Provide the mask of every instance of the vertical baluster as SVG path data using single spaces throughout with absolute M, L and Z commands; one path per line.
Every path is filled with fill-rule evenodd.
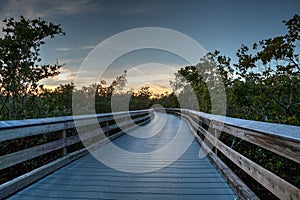
M 216 139 L 216 141 L 218 141 L 221 133 L 221 131 L 217 129 L 214 129 L 214 136 Z M 218 150 L 215 146 L 215 154 L 218 155 Z M 216 147 L 216 144 L 215 145 Z
M 107 120 L 106 123 L 106 136 L 109 137 L 109 124 Z
M 65 129 L 63 130 L 62 130 L 60 134 L 60 138 L 63 139 L 64 143 L 63 141 L 63 145 L 62 152 L 63 156 L 66 156 L 67 155 L 67 151 L 66 136 L 66 129 Z

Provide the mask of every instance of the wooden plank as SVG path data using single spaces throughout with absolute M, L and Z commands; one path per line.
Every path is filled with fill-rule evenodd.
M 43 155 L 65 147 L 68 146 L 81 142 L 81 138 L 77 137 L 79 136 L 77 135 L 66 138 L 62 138 L 62 139 L 47 143 L 37 146 L 26 149 L 9 154 L 0 157 L 0 170 L 26 161 Z M 95 134 L 84 138 L 84 139 L 88 139 L 95 136 Z
M 97 131 L 92 131 L 85 133 L 79 137 L 77 135 L 72 137 L 66 138 L 66 132 L 64 131 L 61 139 L 41 145 L 26 149 L 11 154 L 5 155 L 0 157 L 0 170 L 17 164 L 37 157 L 51 152 L 60 149 L 64 149 L 64 155 L 66 155 L 66 147 L 79 142 L 82 140 L 86 140 L 96 136 L 102 135 Z M 144 117 L 134 119 L 133 122 L 144 120 L 148 118 L 148 116 L 144 116 Z M 119 127 L 115 124 L 109 126 L 109 130 L 113 130 Z M 130 123 L 126 121 L 119 124 L 120 126 L 124 127 Z
M 80 120 L 91 119 L 95 118 L 100 119 L 102 118 L 106 120 L 105 118 L 109 117 L 110 119 L 113 115 L 115 117 L 132 115 L 133 116 L 142 114 L 146 114 L 152 111 L 150 110 L 138 110 L 136 111 L 126 111 L 110 113 L 94 114 L 85 115 L 69 116 L 58 117 L 46 118 L 29 119 L 21 120 L 16 120 L 0 121 L 0 130 L 3 130 L 9 128 L 16 128 L 21 127 L 32 126 L 50 124 L 54 124 L 64 122 L 70 122 L 76 120 Z
M 228 117 L 209 114 L 190 110 L 183 109 L 183 111 L 180 111 L 190 114 L 195 114 L 199 116 L 200 117 L 218 122 L 222 124 L 226 124 L 230 126 L 237 127 L 244 129 L 262 133 L 276 137 L 282 138 L 284 140 L 294 140 L 299 142 L 300 140 L 300 131 L 299 126 L 295 126 L 283 124 L 280 124 L 265 122 L 241 119 Z
M 300 190 L 296 187 L 269 171 L 247 158 L 230 148 L 226 145 L 213 136 L 211 134 L 194 122 L 187 116 L 186 117 L 193 126 L 202 132 L 203 135 L 217 148 L 227 157 L 244 171 L 257 181 L 274 194 L 278 197 L 282 199 L 289 199 L 293 200 L 296 199 L 300 199 Z
M 27 173 L 12 180 L 7 182 L 0 185 L 0 191 L 1 191 L 0 195 L 0 199 L 3 199 L 12 194 L 18 191 L 35 182 L 41 178 L 44 177 L 49 174 L 64 166 L 77 159 L 87 154 L 89 152 L 85 149 L 72 153 L 66 156 L 56 160 L 50 163 L 32 171 Z
M 197 133 L 197 130 L 199 126 L 196 126 L 196 124 L 189 116 L 185 116 L 185 120 L 188 121 L 191 128 L 191 131 L 197 141 L 201 147 L 201 151 L 202 149 L 206 154 L 209 159 L 212 163 L 225 179 L 229 184 L 234 191 L 238 195 L 240 199 L 245 200 L 249 200 L 249 199 L 253 200 L 257 200 L 259 199 L 256 195 L 239 177 L 221 160 L 216 154 L 212 152 L 211 148 L 209 148 Z M 192 120 L 193 124 L 191 122 Z
M 106 138 L 91 145 L 84 149 L 72 153 L 46 165 L 14 179 L 1 185 L 0 188 L 1 193 L 0 198 L 4 198 L 21 189 L 52 172 L 76 159 L 85 155 L 89 151 L 94 150 L 116 138 L 120 137 L 125 133 L 120 132 L 108 138 Z M 0 157 L 0 168 L 2 169 L 47 153 L 76 143 L 81 141 L 78 135 L 65 138 L 66 134 L 63 131 L 63 138 L 52 142 L 26 149 L 10 154 Z M 40 120 L 39 123 L 46 123 L 51 121 L 51 124 L 41 124 L 31 127 L 33 122 L 31 121 L 28 126 L 22 127 L 24 121 L 14 123 L 14 125 L 10 124 L 0 127 L 0 137 L 5 140 L 8 138 L 15 138 L 27 136 L 36 135 L 42 132 L 43 133 L 50 130 L 64 130 L 67 128 L 72 128 L 75 123 L 71 121 L 57 122 L 58 119 Z M 100 134 L 96 133 L 84 135 L 84 140 Z M 149 119 L 141 123 L 146 123 L 150 120 L 149 116 L 145 116 L 143 117 L 134 119 L 135 122 L 148 117 Z M 123 117 L 125 112 L 116 113 L 120 118 Z M 136 111 L 130 115 L 140 115 L 141 113 L 142 112 Z M 139 126 L 134 125 L 125 130 L 131 130 Z M 13 133 L 15 130 L 17 133 L 10 137 L 6 135 L 9 133 Z M 109 120 L 111 116 L 107 115 L 100 115 L 105 118 Z M 79 116 L 80 119 L 86 120 L 85 116 Z M 151 113 L 153 116 L 153 112 L 143 111 L 142 113 Z M 61 119 L 70 119 L 68 118 L 62 117 Z M 1 126 L 5 123 L 0 123 Z
M 205 124 L 210 126 L 215 129 L 228 133 L 234 136 L 259 146 L 269 150 L 277 154 L 292 160 L 300 164 L 300 127 L 286 125 L 252 121 L 225 117 L 223 123 L 220 119 L 216 121 L 217 120 L 216 116 L 205 114 L 206 117 L 211 117 L 204 119 L 202 116 L 198 116 L 201 120 Z M 181 112 L 193 118 L 193 121 L 198 121 L 196 112 L 188 110 L 184 110 Z M 259 128 L 255 127 L 259 125 Z M 279 131 L 282 131 L 281 135 Z
M 27 137 L 42 134 L 52 132 L 64 130 L 65 127 L 63 122 L 59 123 L 53 124 L 47 124 L 36 126 L 30 126 L 14 128 L 0 129 L 0 142 L 3 141 L 20 138 L 25 137 Z
M 66 139 L 65 146 L 70 146 L 77 143 L 81 142 L 82 139 L 77 135 L 73 135 L 75 136 L 71 136 L 67 138 Z
M 244 129 L 237 127 L 235 127 L 225 124 L 223 128 L 220 129 L 225 132 L 235 136 L 239 138 L 254 144 L 269 150 L 277 154 L 290 159 L 298 163 L 300 163 L 300 141 L 289 140 L 285 140 L 282 138 L 250 130 Z
M 0 157 L 0 170 L 26 161 L 37 157 L 51 152 L 62 148 L 65 144 L 65 139 L 60 139 L 55 141 L 47 143 L 37 146 L 26 149 L 19 151 L 6 155 Z
M 91 145 L 86 148 L 69 154 L 50 163 L 32 171 L 0 185 L 0 199 L 5 198 L 10 195 L 33 183 L 42 178 L 77 159 L 85 155 L 90 151 L 93 151 L 119 137 L 125 134 L 123 132 L 119 132 L 109 137 L 95 143 Z M 61 144 L 71 145 L 82 140 L 77 135 L 69 137 L 66 142 L 63 139 L 54 141 L 55 142 L 45 144 L 44 148 L 52 149 L 48 147 L 52 146 L 51 145 L 55 146 Z M 22 156 L 26 156 L 26 152 L 30 156 L 30 151 L 36 152 L 37 149 L 42 149 L 40 144 L 40 146 L 32 147 L 36 149 L 26 149 L 20 152 L 22 153 L 16 152 L 18 156 L 12 156 L 12 154 L 7 155 L 6 160 L 22 159 Z M 139 126 L 133 126 L 125 130 L 133 130 Z M 1 167 L 2 167 L 3 158 L 4 156 L 0 157 Z M 88 136 L 92 138 L 92 135 Z M 14 161 L 10 161 L 11 163 Z M 143 122 L 146 123 L 148 122 Z
M 65 144 L 66 142 L 66 138 L 67 134 L 66 136 L 66 130 L 62 130 L 60 134 L 60 137 L 63 141 L 64 139 L 64 144 L 62 148 L 62 155 L 65 156 L 67 155 L 67 148 Z
M 163 167 L 162 162 L 169 158 L 176 148 L 169 149 L 169 153 L 147 158 L 147 163 L 139 162 L 135 159 L 121 158 L 125 165 L 140 165 L 145 168 L 149 167 L 162 166 L 158 171 L 146 173 L 131 173 L 121 172 L 106 166 L 90 155 L 75 162 L 31 186 L 31 187 L 18 193 L 17 196 L 12 196 L 12 199 L 16 198 L 29 196 L 33 199 L 42 198 L 78 198 L 121 199 L 198 199 L 218 200 L 233 199 L 237 197 L 214 167 L 209 163 L 208 159 L 199 159 L 198 155 L 199 145 L 194 141 L 189 148 L 179 159 L 169 166 Z M 172 116 L 168 116 L 168 130 L 164 129 L 159 133 L 152 137 L 148 137 L 143 139 L 132 140 L 131 136 L 125 136 L 113 142 L 121 148 L 127 146 L 129 151 L 135 149 L 142 153 L 143 149 L 139 146 L 148 145 L 150 151 L 159 148 L 158 142 L 163 145 L 169 144 L 179 129 L 184 143 L 188 139 L 193 139 L 189 132 L 187 123 L 181 123 L 178 118 Z M 151 135 L 151 130 L 146 126 L 138 128 L 134 134 L 143 135 Z M 104 148 L 92 153 L 98 153 L 106 155 L 110 153 L 110 149 Z M 146 140 L 142 145 L 140 140 Z M 111 153 L 112 159 L 115 157 Z
M 76 126 L 83 126 L 88 125 L 99 122 L 107 121 L 109 120 L 125 118 L 129 116 L 134 116 L 144 114 L 151 112 L 148 110 L 144 110 L 142 111 L 120 112 L 110 114 L 112 113 L 107 113 L 95 115 L 71 116 L 64 117 L 46 118 L 38 119 L 16 120 L 4 121 L 0 121 L 0 142 L 3 141 L 25 137 L 37 135 L 52 132 L 59 131 L 75 127 L 74 120 L 76 121 Z
M 3 199 L 12 194 L 18 191 L 35 182 L 40 179 L 64 166 L 81 157 L 87 154 L 88 154 L 89 151 L 93 151 L 104 145 L 112 140 L 116 139 L 124 134 L 122 131 L 111 136 L 93 144 L 86 148 L 69 154 L 66 156 L 58 159 L 50 163 L 32 171 L 27 173 L 12 180 L 7 182 L 0 185 L 0 199 Z M 73 136 L 68 138 L 74 138 L 70 140 L 70 141 L 76 140 L 76 136 Z M 139 126 L 134 126 L 130 128 L 127 130 L 131 130 L 136 128 Z M 79 139 L 78 137 L 77 135 L 77 139 Z M 2 158 L 1 156 L 1 160 L 2 162 Z

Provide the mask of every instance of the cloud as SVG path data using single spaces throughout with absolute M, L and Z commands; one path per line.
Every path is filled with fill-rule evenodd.
M 94 11 L 98 9 L 98 2 L 89 0 L 54 0 L 49 1 L 37 0 L 25 0 L 27 1 L 19 0 L 9 0 L 11 1 L 0 2 L 3 4 L 0 9 L 1 15 L 5 18 L 14 17 L 18 17 L 22 15 L 28 18 L 47 17 L 57 15 L 70 15 L 74 14 L 90 12 Z
M 96 46 L 90 45 L 86 45 L 84 46 L 83 46 L 76 48 L 63 47 L 59 47 L 55 48 L 56 51 L 60 51 L 64 52 L 71 51 L 77 51 L 90 50 L 94 48 Z
M 56 81 L 69 81 L 69 82 L 73 81 L 76 76 L 76 72 L 73 72 L 68 69 L 64 68 L 62 68 L 60 69 L 60 73 L 59 75 L 54 77 L 53 80 Z
M 80 48 L 78 49 L 80 50 L 87 50 L 95 48 L 95 46 L 91 45 L 86 45 L 88 46 L 84 46 Z
M 66 47 L 61 47 L 59 48 L 55 48 L 55 50 L 60 51 L 71 51 L 71 49 Z
M 76 64 L 80 63 L 85 59 L 83 58 L 72 58 L 68 59 L 65 59 L 59 60 L 58 59 L 59 63 L 68 64 Z
M 152 3 L 147 3 L 144 1 L 120 1 L 116 4 L 115 2 L 107 0 L 108 1 L 92 0 L 53 0 L 49 1 L 39 0 L 11 0 L 7 1 L 0 1 L 0 7 L 1 17 L 8 18 L 12 17 L 16 18 L 22 15 L 27 18 L 48 17 L 59 15 L 65 16 L 66 15 L 70 15 L 95 12 L 102 11 L 112 12 L 124 15 L 131 15 L 149 13 L 153 12 L 154 7 Z

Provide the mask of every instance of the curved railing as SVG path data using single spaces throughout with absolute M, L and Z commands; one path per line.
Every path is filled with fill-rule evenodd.
M 194 131 L 194 135 L 201 145 L 202 150 L 204 150 L 223 175 L 227 176 L 228 180 L 235 188 L 239 186 L 227 171 L 228 167 L 224 167 L 224 163 L 220 160 L 212 150 L 213 147 L 219 151 L 241 169 L 257 181 L 263 186 L 279 198 L 293 200 L 300 199 L 300 189 L 291 184 L 268 170 L 242 155 L 219 140 L 220 133 L 224 132 L 258 146 L 266 149 L 300 164 L 300 127 L 287 125 L 277 124 L 247 120 L 233 118 L 213 115 L 195 111 L 183 109 L 167 109 L 167 112 L 181 116 L 188 121 Z M 246 199 L 250 197 L 243 193 L 241 188 L 236 190 L 240 196 Z M 210 128 L 204 128 L 203 125 Z
M 0 143 L 28 137 L 44 135 L 49 133 L 59 135 L 56 140 L 27 148 L 0 156 L 0 170 L 6 169 L 40 156 L 56 151 L 60 151 L 63 156 L 45 165 L 0 185 L 0 199 L 4 198 L 25 187 L 76 159 L 88 153 L 88 150 L 92 150 L 123 134 L 119 130 L 119 128 L 126 129 L 134 128 L 136 124 L 143 123 L 149 121 L 153 114 L 152 110 L 137 111 L 101 114 L 70 117 L 64 117 L 10 121 L 0 121 Z M 228 168 L 211 149 L 215 148 L 258 182 L 274 194 L 281 199 L 300 199 L 300 190 L 288 182 L 239 153 L 219 140 L 220 133 L 224 132 L 253 144 L 264 148 L 300 164 L 300 127 L 294 126 L 268 123 L 218 116 L 190 110 L 182 109 L 167 109 L 167 112 L 182 116 L 191 125 L 195 137 L 201 145 L 201 149 L 207 154 L 209 158 L 218 169 L 226 178 L 233 188 L 242 199 L 253 199 L 252 194 L 243 188 L 242 184 L 237 181 L 237 176 L 231 172 Z M 91 144 L 85 148 L 74 152 L 68 152 L 68 147 L 77 143 L 90 140 L 95 137 L 98 137 L 97 142 Z M 74 119 L 76 121 L 76 125 L 87 129 L 86 133 L 81 135 L 68 135 L 66 130 L 75 129 Z M 91 118 L 95 118 L 102 128 L 102 133 L 93 131 L 93 126 Z M 117 125 L 114 121 L 118 121 Z M 101 137 L 105 135 L 109 137 Z
M 124 133 L 120 130 L 135 128 L 137 124 L 147 123 L 153 115 L 153 110 L 139 110 L 141 111 L 120 112 L 92 115 L 72 116 L 51 118 L 31 119 L 22 120 L 0 121 L 0 143 L 3 144 L 5 142 L 36 136 L 47 134 L 57 134 L 56 140 L 27 148 L 26 147 L 21 150 L 7 154 L 5 152 L 1 152 L 0 161 L 0 170 L 8 169 L 13 166 L 50 153 L 52 152 L 61 151 L 62 156 L 54 161 L 0 185 L 0 200 L 27 186 L 39 179 L 49 174 L 71 162 L 87 154 L 89 150 L 93 150 L 115 138 L 119 137 Z M 86 140 L 89 145 L 88 147 L 69 153 L 67 148 L 75 144 L 85 142 Z M 83 134 L 72 134 L 68 138 L 67 130 L 76 128 L 85 128 L 86 132 Z M 99 125 L 101 126 L 101 130 L 99 132 Z M 95 120 L 96 122 L 96 129 L 95 126 Z

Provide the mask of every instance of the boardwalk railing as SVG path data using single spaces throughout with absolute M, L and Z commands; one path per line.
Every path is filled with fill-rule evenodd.
M 235 182 L 234 173 L 233 176 L 227 171 L 228 167 L 224 167 L 224 163 L 220 160 L 212 150 L 213 147 L 224 155 L 245 172 L 274 194 L 281 199 L 295 200 L 300 199 L 300 189 L 296 187 L 273 173 L 257 164 L 223 143 L 223 142 L 218 139 L 221 133 L 224 132 L 258 146 L 269 150 L 277 154 L 300 164 L 300 127 L 262 122 L 253 121 L 219 116 L 183 109 L 167 109 L 167 112 L 181 116 L 188 121 L 194 131 L 194 134 L 196 138 L 201 145 L 201 147 L 223 175 L 227 177 L 228 182 L 235 188 L 239 187 L 238 183 Z M 239 196 L 247 198 L 247 194 L 242 194 L 244 191 L 236 188 L 236 192 L 240 192 Z M 210 127 L 208 130 L 203 127 Z
M 153 115 L 153 110 L 143 110 L 139 111 L 123 112 L 92 115 L 73 116 L 50 118 L 6 121 L 0 121 L 0 144 L 11 141 L 23 138 L 42 135 L 49 134 L 59 134 L 56 140 L 7 154 L 1 151 L 0 164 L 0 170 L 4 170 L 34 158 L 48 154 L 52 152 L 61 151 L 62 156 L 54 161 L 0 185 L 0 200 L 27 186 L 41 178 L 49 174 L 71 162 L 87 154 L 89 150 L 93 150 L 115 138 L 123 134 L 123 132 L 119 129 L 130 129 L 136 127 L 136 125 L 148 122 Z M 68 147 L 81 142 L 91 145 L 71 153 L 68 152 Z M 84 134 L 72 134 L 68 138 L 67 130 L 75 129 L 75 123 L 77 127 L 87 130 Z M 90 119 L 97 119 L 97 124 L 90 124 L 96 121 Z M 99 124 L 103 130 L 99 132 Z

